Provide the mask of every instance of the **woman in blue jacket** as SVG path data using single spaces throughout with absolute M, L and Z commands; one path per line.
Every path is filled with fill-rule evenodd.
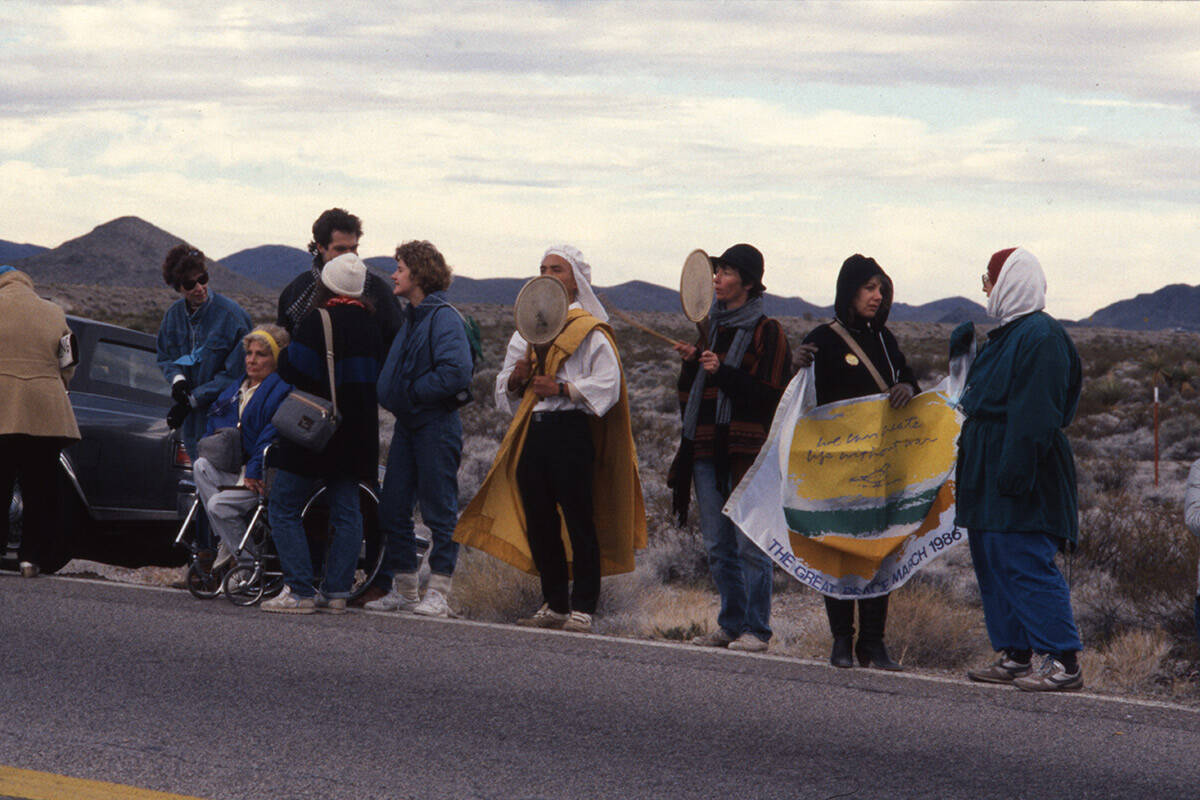
M 246 377 L 239 383 L 230 384 L 209 408 L 206 435 L 223 428 L 240 428 L 243 467 L 240 473 L 226 473 L 201 456 L 194 464 L 193 472 L 198 494 L 212 526 L 229 555 L 235 552 L 243 534 L 242 522 L 264 492 L 263 460 L 266 449 L 276 438 L 276 428 L 270 423 L 273 415 L 292 388 L 276 372 L 280 351 L 288 345 L 289 337 L 285 330 L 275 325 L 265 325 L 247 334 L 242 340 Z M 243 552 L 239 559 L 241 564 L 252 564 L 254 552 Z
M 992 647 L 1002 654 L 994 664 L 967 672 L 974 681 L 1012 684 L 1026 691 L 1072 691 L 1084 686 L 1077 656 L 1082 647 L 1072 611 L 1068 586 L 1054 560 L 1057 551 L 1075 546 L 1078 518 L 1074 460 L 1064 429 L 1074 417 L 1081 389 L 1081 364 L 1076 349 L 1063 327 L 1044 311 L 1046 283 L 1039 261 L 1025 249 L 1014 248 L 994 253 L 983 277 L 989 315 L 1001 321 L 989 334 L 968 371 L 961 407 L 967 418 L 960 436 L 956 481 L 957 501 L 956 525 L 966 528 Z M 967 322 L 952 333 L 951 354 L 966 351 L 974 341 L 973 327 Z M 1046 657 L 1035 673 L 1030 662 L 1034 651 Z
M 204 253 L 186 244 L 179 244 L 169 251 L 162 266 L 163 281 L 181 296 L 165 313 L 157 335 L 157 363 L 171 387 L 176 404 L 170 411 L 167 419 L 172 428 L 179 428 L 188 455 L 194 460 L 197 456 L 196 443 L 205 430 L 207 408 L 220 394 L 242 377 L 244 354 L 240 342 L 253 326 L 249 317 L 236 302 L 209 290 L 207 265 Z
M 459 546 L 452 538 L 458 514 L 457 473 L 462 451 L 462 427 L 457 408 L 467 400 L 472 374 L 472 358 L 462 319 L 443 296 L 451 281 L 451 271 L 440 252 L 428 241 L 408 241 L 396 249 L 397 270 L 393 273 L 394 293 L 410 303 L 403 325 L 393 341 L 378 381 L 379 402 L 396 417 L 379 508 L 380 527 L 386 536 L 387 556 L 380 578 L 392 587 L 386 595 L 365 604 L 372 610 L 407 610 L 427 616 L 449 616 L 448 598 Z M 420 598 L 413 512 L 417 503 L 431 536 L 430 577 L 424 598 Z

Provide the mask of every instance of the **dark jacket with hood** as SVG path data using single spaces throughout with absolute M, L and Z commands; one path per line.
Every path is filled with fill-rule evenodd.
M 835 314 L 890 387 L 902 382 L 910 384 L 917 393 L 920 387 L 895 338 L 886 325 L 893 299 L 893 287 L 890 279 L 874 260 L 857 255 L 844 262 L 838 277 L 835 304 Z M 814 361 L 817 401 L 819 405 L 880 393 L 880 389 L 868 370 L 839 335 L 826 323 L 812 330 L 804 340 L 804 344 L 814 344 L 818 349 Z M 877 275 L 883 277 L 882 302 L 874 318 L 870 320 L 857 318 L 851 309 L 856 292 L 873 277 Z

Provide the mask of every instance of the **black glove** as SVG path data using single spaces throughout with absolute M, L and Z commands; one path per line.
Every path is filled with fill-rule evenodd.
M 169 410 L 166 417 L 166 421 L 170 429 L 175 430 L 179 429 L 190 412 L 191 408 L 190 404 L 186 403 L 178 403 Z
M 192 388 L 189 380 L 185 378 L 175 381 L 172 385 L 172 397 L 177 404 L 186 405 L 191 405 L 190 396 Z

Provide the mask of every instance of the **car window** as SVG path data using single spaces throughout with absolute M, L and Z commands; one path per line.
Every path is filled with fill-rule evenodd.
M 123 343 L 101 339 L 96 343 L 88 373 L 89 380 L 161 395 L 169 395 L 170 388 L 157 364 L 156 352 Z

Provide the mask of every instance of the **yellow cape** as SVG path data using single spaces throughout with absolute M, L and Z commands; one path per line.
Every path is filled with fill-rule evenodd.
M 631 427 L 627 391 L 622 370 L 619 402 L 602 418 L 590 417 L 595 454 L 593 489 L 594 518 L 599 544 L 602 576 L 634 571 L 634 551 L 647 547 L 646 516 Z M 480 489 L 461 516 L 454 534 L 455 541 L 484 551 L 530 574 L 537 575 L 527 540 L 526 524 L 515 473 L 537 396 L 527 389 L 501 444 L 496 458 Z M 617 351 L 611 328 L 581 309 L 571 309 L 564 330 L 548 347 L 544 374 L 553 375 L 593 329 L 599 329 Z M 564 524 L 561 533 L 569 562 L 573 556 Z

